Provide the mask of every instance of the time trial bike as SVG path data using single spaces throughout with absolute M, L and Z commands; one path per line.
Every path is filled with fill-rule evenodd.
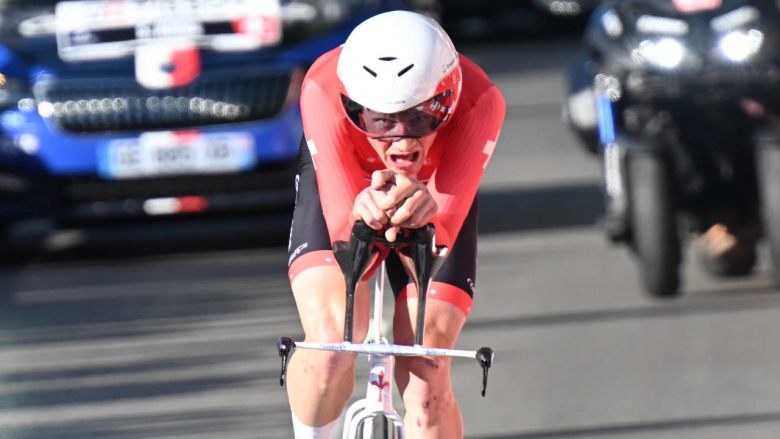
M 343 343 L 294 342 L 291 337 L 279 337 L 277 347 L 281 360 L 280 385 L 284 386 L 288 361 L 295 349 L 311 349 L 368 355 L 369 370 L 365 397 L 349 405 L 344 418 L 343 439 L 401 439 L 405 438 L 402 418 L 393 407 L 393 376 L 394 356 L 456 357 L 476 359 L 482 370 L 482 384 L 481 395 L 485 396 L 489 370 L 494 358 L 493 350 L 487 346 L 473 351 L 423 347 L 424 323 L 427 293 L 430 280 L 446 257 L 447 249 L 435 246 L 435 231 L 433 225 L 417 229 L 406 230 L 392 242 L 387 241 L 383 235 L 367 226 L 364 222 L 359 221 L 354 224 L 349 242 L 339 241 L 334 244 L 334 253 L 346 281 L 346 307 Z M 383 259 L 375 278 L 372 301 L 372 322 L 366 340 L 362 343 L 353 343 L 353 320 L 354 302 L 357 285 L 378 259 L 386 256 L 389 251 L 396 251 L 407 273 L 419 291 L 416 321 L 415 340 L 414 345 L 401 345 L 389 343 L 382 330 L 383 297 L 385 272 Z

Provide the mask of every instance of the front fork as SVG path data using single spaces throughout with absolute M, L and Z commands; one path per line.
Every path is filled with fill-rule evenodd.
M 598 120 L 599 137 L 603 150 L 602 162 L 603 166 L 602 174 L 605 197 L 605 230 L 609 239 L 613 241 L 621 241 L 626 239 L 629 231 L 628 210 L 624 164 L 625 148 L 617 142 L 615 111 L 614 104 L 609 94 L 597 83 L 597 97 L 596 101 Z
M 370 355 L 369 360 L 369 378 L 366 391 L 366 398 L 355 402 L 350 405 L 345 415 L 345 423 L 344 438 L 358 437 L 357 433 L 359 428 L 376 413 L 383 413 L 390 422 L 395 433 L 392 437 L 403 438 L 403 420 L 393 407 L 393 359 L 389 356 L 378 356 Z

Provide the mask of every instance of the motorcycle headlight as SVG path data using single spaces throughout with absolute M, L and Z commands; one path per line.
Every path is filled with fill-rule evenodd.
M 601 23 L 603 28 L 608 35 L 613 38 L 616 38 L 622 35 L 624 30 L 623 25 L 619 17 L 616 12 L 612 8 L 604 13 L 601 17 Z
M 737 63 L 746 61 L 758 53 L 762 46 L 764 41 L 764 34 L 758 30 L 753 29 L 746 31 L 737 30 L 729 32 L 720 38 L 718 45 L 719 52 L 726 60 Z
M 682 63 L 686 56 L 687 50 L 683 44 L 675 39 L 666 37 L 655 40 L 646 40 L 641 42 L 633 54 L 634 61 L 645 62 L 664 69 L 673 69 L 677 67 Z
M 636 23 L 637 30 L 642 33 L 668 35 L 686 35 L 689 31 L 689 26 L 687 22 L 683 20 L 656 16 L 644 15 L 639 17 Z
M 761 14 L 759 10 L 751 6 L 744 6 L 712 19 L 710 25 L 713 30 L 717 32 L 725 32 L 747 27 L 760 20 Z

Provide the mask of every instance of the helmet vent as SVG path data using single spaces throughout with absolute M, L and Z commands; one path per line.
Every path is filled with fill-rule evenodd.
M 377 59 L 384 61 L 392 61 L 398 59 L 395 57 L 382 57 Z
M 377 73 L 372 70 L 366 66 L 364 64 L 363 69 L 366 71 L 370 74 L 375 77 L 377 77 Z
M 406 73 L 412 68 L 414 67 L 414 64 L 411 64 L 409 65 L 400 71 L 398 73 L 398 77 L 400 77 Z

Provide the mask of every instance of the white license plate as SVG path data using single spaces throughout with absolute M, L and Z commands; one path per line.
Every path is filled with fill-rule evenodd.
M 211 133 L 207 134 L 195 132 L 155 132 L 143 134 L 137 138 L 127 139 L 119 139 L 108 142 L 99 149 L 99 172 L 104 178 L 120 179 L 191 174 L 207 174 L 235 172 L 251 168 L 256 163 L 253 138 L 249 133 Z
M 218 50 L 251 50 L 280 43 L 282 32 L 280 0 L 76 0 L 59 2 L 56 7 L 55 20 L 59 55 L 66 61 L 77 61 L 93 59 L 110 59 L 131 55 L 138 46 L 160 41 L 186 41 L 200 47 Z

